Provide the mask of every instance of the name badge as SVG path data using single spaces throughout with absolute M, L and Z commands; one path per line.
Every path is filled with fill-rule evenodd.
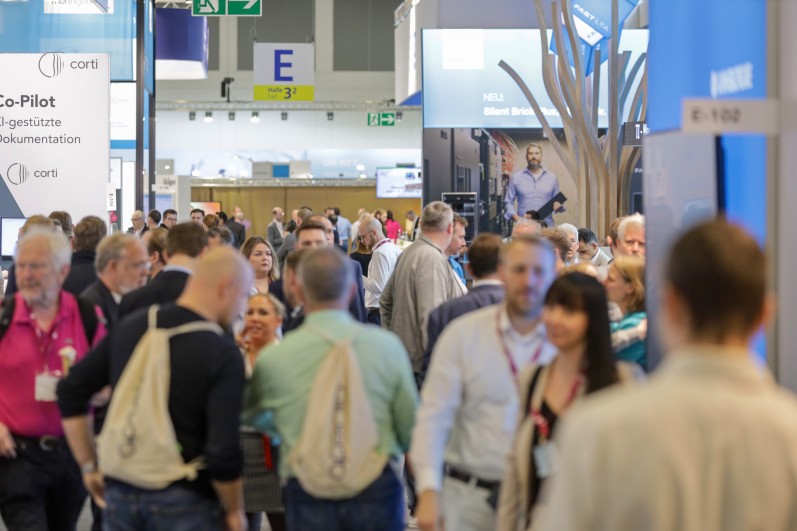
M 546 443 L 535 446 L 533 451 L 535 463 L 535 468 L 539 479 L 544 479 L 553 475 L 558 465 L 558 456 L 557 451 L 553 443 L 547 441 Z
M 38 373 L 35 378 L 35 400 L 41 402 L 56 402 L 56 389 L 60 378 L 51 373 Z

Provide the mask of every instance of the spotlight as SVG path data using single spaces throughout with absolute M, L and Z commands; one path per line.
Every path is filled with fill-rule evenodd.
M 190 121 L 194 121 L 196 118 L 196 114 L 194 111 L 190 111 L 189 114 L 189 119 Z
M 250 122 L 253 123 L 260 123 L 259 112 L 255 111 L 256 112 L 252 112 L 252 114 L 250 118 Z
M 282 112 L 281 115 L 281 120 L 283 121 L 287 121 L 288 119 L 288 112 Z
M 334 112 L 327 112 L 327 117 L 328 121 L 333 121 L 334 119 Z
M 362 173 L 358 176 L 362 179 L 363 179 L 367 178 L 367 174 L 363 173 Z
M 211 123 L 214 121 L 212 112 L 205 112 L 204 122 L 207 123 Z
M 236 113 L 234 112 L 230 112 L 229 111 L 228 116 L 229 121 L 235 121 L 236 117 Z

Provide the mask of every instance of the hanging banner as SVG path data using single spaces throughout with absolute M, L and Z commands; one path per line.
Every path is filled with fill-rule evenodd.
M 314 101 L 314 44 L 294 44 L 254 43 L 254 101 Z
M 65 210 L 77 221 L 90 214 L 106 219 L 106 184 L 109 179 L 110 164 L 109 153 L 109 56 L 105 54 L 86 54 L 38 53 L 34 54 L 0 54 L 0 72 L 11 73 L 0 77 L 0 200 L 0 217 L 28 217 L 35 214 L 47 214 L 54 210 Z

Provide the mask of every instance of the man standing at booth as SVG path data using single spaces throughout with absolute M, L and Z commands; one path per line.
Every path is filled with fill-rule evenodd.
M 526 153 L 527 167 L 512 175 L 506 192 L 505 205 L 505 216 L 507 220 L 519 221 L 527 212 L 532 210 L 537 211 L 559 194 L 560 190 L 557 176 L 542 166 L 542 149 L 540 145 L 532 143 L 527 148 Z M 553 212 L 559 213 L 564 211 L 563 205 L 556 200 L 553 204 Z M 555 227 L 552 214 L 543 220 L 550 227 Z M 514 207 L 517 200 L 517 209 Z

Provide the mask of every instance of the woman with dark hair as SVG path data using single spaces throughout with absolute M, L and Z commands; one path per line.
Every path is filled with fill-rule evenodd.
M 594 277 L 581 273 L 570 273 L 559 277 L 552 285 L 546 295 L 542 316 L 547 331 L 548 341 L 558 349 L 557 355 L 548 366 L 531 366 L 522 373 L 518 382 L 521 410 L 516 434 L 501 488 L 497 530 L 512 531 L 529 528 L 542 483 L 552 472 L 556 457 L 552 439 L 558 418 L 579 398 L 633 377 L 633 371 L 616 363 L 612 348 L 608 304 L 604 288 Z

